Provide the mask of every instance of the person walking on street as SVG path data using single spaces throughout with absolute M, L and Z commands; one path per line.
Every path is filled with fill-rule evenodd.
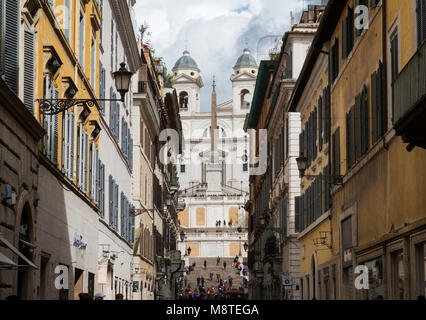
M 201 279 L 199 275 L 197 278 L 197 286 L 200 286 Z
M 217 281 L 219 284 L 220 280 L 220 274 L 216 274 L 217 278 Z
M 224 271 L 226 268 L 226 261 L 224 261 L 223 263 Z
M 208 268 L 207 267 L 207 262 L 208 261 L 204 260 L 204 269 Z
M 228 281 L 229 285 L 230 290 L 232 287 L 232 281 L 233 281 L 232 277 L 229 277 Z
M 210 280 L 211 282 L 213 278 L 213 274 L 211 271 L 209 275 Z
M 220 261 L 220 257 L 218 255 L 217 259 L 217 263 L 216 266 L 219 266 Z
M 205 281 L 204 277 L 201 277 L 201 286 L 204 287 Z

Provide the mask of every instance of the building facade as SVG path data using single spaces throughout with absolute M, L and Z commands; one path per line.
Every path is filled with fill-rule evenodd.
M 137 292 L 133 292 L 133 283 L 135 275 L 135 270 L 133 266 L 133 245 L 135 241 L 135 222 L 132 183 L 134 176 L 134 139 L 133 126 L 139 121 L 133 105 L 133 93 L 130 89 L 123 102 L 119 101 L 102 101 L 99 117 L 100 130 L 99 147 L 99 172 L 100 192 L 98 242 L 98 292 L 105 294 L 105 299 L 114 300 L 116 294 L 123 294 L 124 299 L 138 299 Z M 98 1 L 101 18 L 99 29 L 100 36 L 99 65 L 97 71 L 99 82 L 99 90 L 98 94 L 101 99 L 119 99 L 120 95 L 115 88 L 113 73 L 120 69 L 120 64 L 125 62 L 129 71 L 135 75 L 131 78 L 130 88 L 136 81 L 136 73 L 142 63 L 138 43 L 136 23 L 133 10 L 134 1 Z
M 421 164 L 425 152 L 420 132 L 415 130 L 424 115 L 423 105 L 424 77 L 419 76 L 425 69 L 421 56 L 424 45 L 423 27 L 425 8 L 423 1 L 388 2 L 329 1 L 328 5 L 292 97 L 289 111 L 302 111 L 302 133 L 300 141 L 303 145 L 301 157 L 307 159 L 306 175 L 302 180 L 302 195 L 299 214 L 304 229 L 299 236 L 301 248 L 301 272 L 304 299 L 374 299 L 382 297 L 386 299 L 415 299 L 424 293 L 425 207 L 423 193 L 425 181 L 424 169 Z M 325 100 L 325 122 L 307 108 L 321 93 L 320 89 L 315 95 L 315 88 L 322 89 Z M 356 288 L 354 282 L 358 265 L 368 269 L 368 288 Z M 363 4 L 364 20 L 369 22 L 367 27 L 361 28 L 356 23 L 361 13 L 356 9 Z M 322 187 L 314 186 L 319 176 L 323 179 Z M 322 141 L 320 128 L 325 128 L 326 141 Z M 321 55 L 319 48 L 328 53 L 328 58 Z M 414 89 L 408 94 L 407 85 Z M 311 183 L 309 176 L 317 176 Z M 317 82 L 318 86 L 306 85 Z
M 234 72 L 231 77 L 233 97 L 230 101 L 217 105 L 216 93 L 213 85 L 212 102 L 212 112 L 200 112 L 200 93 L 203 83 L 198 66 L 187 50 L 173 67 L 174 77 L 174 87 L 178 94 L 184 141 L 184 148 L 178 162 L 180 187 L 179 201 L 185 204 L 185 209 L 178 214 L 179 222 L 185 235 L 184 239 L 178 242 L 178 248 L 185 257 L 186 265 L 198 258 L 206 258 L 246 256 L 244 244 L 247 240 L 247 215 L 243 205 L 248 194 L 247 186 L 249 171 L 247 158 L 249 147 L 248 136 L 243 130 L 244 121 L 250 106 L 249 98 L 253 93 L 258 70 L 257 62 L 246 48 L 234 67 Z

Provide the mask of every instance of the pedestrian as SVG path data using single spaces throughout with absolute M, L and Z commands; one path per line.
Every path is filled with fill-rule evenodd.
M 210 271 L 209 278 L 211 282 L 213 278 L 213 273 L 211 272 Z
M 199 288 L 201 280 L 200 276 L 199 275 L 197 278 L 197 285 Z
M 232 277 L 229 277 L 228 281 L 229 285 L 229 288 L 232 288 L 232 281 L 233 281 Z
M 201 277 L 201 286 L 204 287 L 205 280 L 204 277 Z
M 216 274 L 218 284 L 220 281 L 220 274 Z
M 96 293 L 95 296 L 95 300 L 104 300 L 105 295 L 102 293 Z M 89 294 L 85 293 L 81 294 L 83 295 L 87 295 L 88 297 L 82 299 L 82 298 L 79 293 L 80 300 L 93 300 L 90 296 Z
M 225 228 L 226 226 L 226 220 L 223 220 L 223 224 Z
M 223 263 L 224 271 L 226 269 L 226 265 L 227 265 L 225 260 Z
M 217 263 L 216 266 L 219 266 L 220 261 L 220 257 L 218 255 L 217 259 Z
M 186 288 L 187 284 L 187 276 L 185 273 L 184 280 L 184 285 Z
M 204 269 L 208 268 L 207 267 L 207 262 L 208 261 L 204 260 Z

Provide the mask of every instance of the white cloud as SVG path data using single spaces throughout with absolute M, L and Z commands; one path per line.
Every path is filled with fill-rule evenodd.
M 136 17 L 139 26 L 146 20 L 150 27 L 152 43 L 157 55 L 163 56 L 170 71 L 185 49 L 185 40 L 188 40 L 188 48 L 200 69 L 205 85 L 201 93 L 202 111 L 209 111 L 212 77 L 215 73 L 217 81 L 218 103 L 231 99 L 231 84 L 229 78 L 233 71 L 232 69 L 236 61 L 241 54 L 244 47 L 248 46 L 256 58 L 261 58 L 265 51 L 262 45 L 270 48 L 274 44 L 272 40 L 267 39 L 260 44 L 261 49 L 257 52 L 258 42 L 264 35 L 283 35 L 290 27 L 290 13 L 292 9 L 298 19 L 304 2 L 309 1 L 294 0 L 162 0 L 138 0 L 135 6 Z

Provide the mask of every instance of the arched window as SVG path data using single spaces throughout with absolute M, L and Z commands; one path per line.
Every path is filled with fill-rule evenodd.
M 245 89 L 243 89 L 240 94 L 241 98 L 241 108 L 249 108 L 251 103 L 251 100 L 252 98 L 250 93 L 249 90 Z
M 179 105 L 181 109 L 187 109 L 188 107 L 189 96 L 187 92 L 186 91 L 182 91 L 179 95 Z
M 221 138 L 226 138 L 227 136 L 225 129 L 219 126 L 217 126 L 218 133 L 218 137 Z M 211 136 L 211 126 L 208 127 L 210 128 L 206 128 L 203 132 L 203 137 L 206 138 Z

